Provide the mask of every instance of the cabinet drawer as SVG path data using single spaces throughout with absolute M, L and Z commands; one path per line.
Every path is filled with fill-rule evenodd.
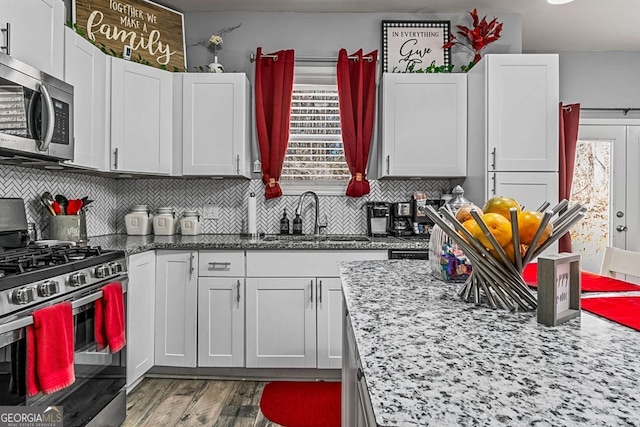
M 258 251 L 247 251 L 247 277 L 339 277 L 339 270 L 336 263 L 340 261 L 373 260 L 388 259 L 387 250 L 336 250 L 332 251 L 326 250 L 294 251 L 280 250 L 273 251 L 265 250 Z
M 244 276 L 244 251 L 199 251 L 199 272 L 198 276 L 204 277 L 225 276 Z

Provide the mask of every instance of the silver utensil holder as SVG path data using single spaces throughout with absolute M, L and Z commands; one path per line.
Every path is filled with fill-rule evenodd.
M 82 210 L 78 215 L 67 215 L 49 216 L 49 229 L 50 239 L 57 240 L 80 242 L 87 240 L 87 235 L 86 216 Z

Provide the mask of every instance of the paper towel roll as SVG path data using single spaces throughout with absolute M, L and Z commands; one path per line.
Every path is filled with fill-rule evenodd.
M 248 204 L 248 234 L 257 234 L 257 227 L 256 198 L 255 193 L 251 192 L 249 197 Z

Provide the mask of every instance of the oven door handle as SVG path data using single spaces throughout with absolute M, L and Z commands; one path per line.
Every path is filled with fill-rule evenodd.
M 29 315 L 19 319 L 0 325 L 0 335 L 20 329 L 33 324 L 33 317 Z M 103 297 L 103 290 L 98 290 L 98 291 L 76 300 L 72 301 L 72 308 L 76 314 L 75 310 L 85 305 L 95 301 Z M 123 294 L 127 292 L 127 288 L 126 283 L 122 282 Z

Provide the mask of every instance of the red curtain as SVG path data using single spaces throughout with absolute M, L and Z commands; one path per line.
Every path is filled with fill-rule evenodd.
M 575 163 L 579 124 L 580 110 L 580 104 L 573 104 L 564 106 L 560 102 L 559 141 L 559 200 L 570 199 Z M 570 234 L 568 232 L 559 239 L 559 252 L 572 252 L 572 247 Z
M 347 197 L 360 197 L 370 192 L 370 186 L 366 178 L 366 167 L 368 162 L 373 130 L 375 108 L 376 82 L 377 50 L 365 55 L 359 50 L 352 55 L 348 55 L 345 49 L 340 49 L 337 66 L 337 82 L 339 99 L 340 117 L 345 156 L 351 175 L 346 192 Z M 351 61 L 348 56 L 358 57 Z M 363 60 L 363 56 L 372 58 Z
M 270 57 L 262 58 L 262 49 L 258 46 L 256 58 L 255 81 L 255 100 L 257 133 L 263 172 L 262 180 L 265 185 L 265 199 L 277 198 L 283 194 L 278 181 L 280 177 L 287 148 L 289 135 L 290 115 L 293 86 L 294 62 L 294 50 L 282 50 L 267 55 L 278 57 L 275 59 Z

